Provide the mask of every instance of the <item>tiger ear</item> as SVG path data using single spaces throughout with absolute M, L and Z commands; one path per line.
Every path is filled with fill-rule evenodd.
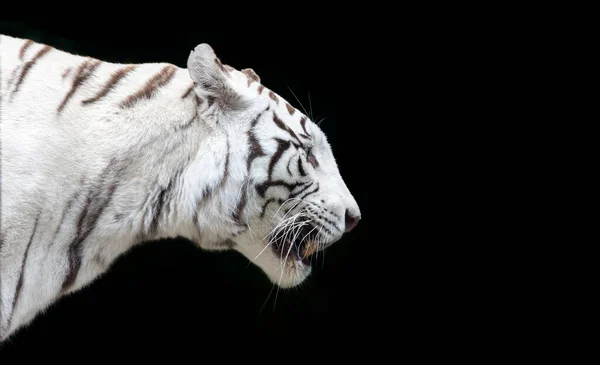
M 232 87 L 229 80 L 229 72 L 223 65 L 209 44 L 198 44 L 190 54 L 187 61 L 188 72 L 195 85 L 194 90 L 201 97 L 207 98 L 209 102 L 213 101 L 217 103 L 222 110 L 238 110 L 244 108 L 245 104 L 242 96 L 235 91 Z

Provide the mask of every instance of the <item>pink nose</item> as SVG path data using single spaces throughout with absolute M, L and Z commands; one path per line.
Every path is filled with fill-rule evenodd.
M 347 208 L 345 215 L 345 231 L 346 233 L 351 231 L 351 230 L 355 228 L 361 218 L 360 216 L 353 216 Z

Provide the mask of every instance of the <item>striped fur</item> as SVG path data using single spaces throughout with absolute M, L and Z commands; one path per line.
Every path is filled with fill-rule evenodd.
M 205 250 L 236 250 L 261 268 L 273 283 L 285 288 L 300 284 L 312 271 L 305 257 L 336 242 L 357 223 L 361 212 L 339 173 L 328 141 L 320 129 L 291 104 L 261 84 L 261 80 L 252 69 L 237 70 L 220 62 L 209 45 L 201 44 L 189 54 L 187 69 L 164 63 L 118 64 L 66 53 L 43 44 L 2 35 L 0 39 L 1 184 L 0 279 L 0 339 L 4 341 L 64 295 L 80 290 L 106 271 L 114 260 L 138 243 L 161 238 L 184 236 Z M 307 228 L 312 230 L 303 237 L 297 237 Z M 292 247 L 299 251 L 290 255 Z

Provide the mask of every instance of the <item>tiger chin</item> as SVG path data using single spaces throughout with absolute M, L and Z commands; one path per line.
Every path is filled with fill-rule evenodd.
M 259 267 L 273 284 L 286 289 L 299 285 L 311 274 L 310 260 L 352 230 L 361 218 L 360 209 L 341 176 L 326 136 L 312 120 L 263 84 L 252 68 L 238 69 L 222 63 L 208 44 L 200 44 L 188 54 L 186 69 L 167 63 L 119 64 L 72 54 L 33 41 L 0 35 L 1 153 L 0 310 L 0 340 L 7 339 L 61 298 L 92 283 L 134 245 L 161 238 L 185 237 L 205 250 L 235 250 Z

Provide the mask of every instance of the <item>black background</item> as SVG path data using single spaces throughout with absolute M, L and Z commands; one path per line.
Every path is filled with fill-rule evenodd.
M 360 206 L 363 218 L 358 227 L 320 257 L 313 275 L 300 288 L 276 291 L 261 271 L 237 253 L 204 253 L 187 241 L 173 240 L 146 243 L 121 257 L 105 275 L 86 288 L 60 301 L 0 348 L 1 356 L 26 353 L 33 349 L 75 347 L 83 350 L 98 351 L 98 344 L 110 345 L 112 349 L 151 348 L 182 353 L 193 352 L 197 345 L 206 341 L 245 342 L 257 341 L 267 348 L 276 340 L 288 343 L 293 352 L 312 358 L 304 350 L 344 338 L 361 337 L 359 325 L 369 321 L 365 304 L 369 300 L 367 276 L 368 264 L 378 252 L 370 248 L 367 236 L 369 218 L 366 171 L 358 167 L 366 160 L 367 137 L 349 113 L 339 116 L 337 111 L 360 103 L 360 94 L 354 99 L 340 98 L 341 79 L 352 78 L 354 73 L 343 70 L 344 60 L 337 44 L 343 33 L 334 26 L 310 23 L 310 19 L 264 27 L 259 24 L 229 31 L 219 26 L 172 22 L 168 27 L 150 26 L 149 23 L 77 17 L 68 21 L 1 22 L 1 34 L 27 38 L 70 52 L 115 62 L 169 62 L 184 68 L 190 51 L 199 43 L 210 43 L 222 62 L 238 69 L 253 68 L 265 86 L 275 91 L 298 109 L 311 109 L 315 120 L 325 119 L 320 125 L 329 138 L 342 175 Z

